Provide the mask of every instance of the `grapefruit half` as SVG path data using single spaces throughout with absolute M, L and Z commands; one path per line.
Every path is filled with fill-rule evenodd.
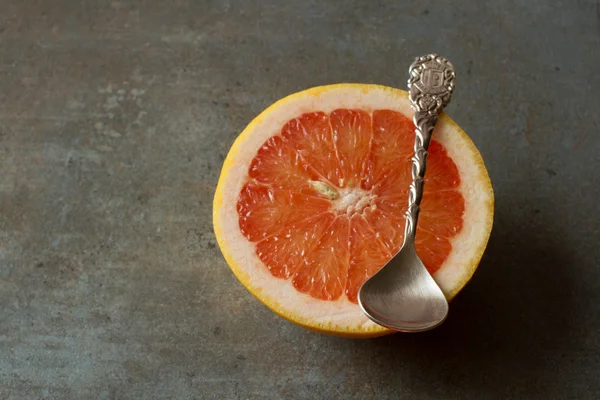
M 225 160 L 214 198 L 213 223 L 218 244 L 233 273 L 248 290 L 275 313 L 308 329 L 349 337 L 372 337 L 392 332 L 370 321 L 357 305 L 357 294 L 362 283 L 380 269 L 402 246 L 414 139 L 411 109 L 406 91 L 383 86 L 366 84 L 340 84 L 313 88 L 289 96 L 275 103 L 253 120 L 236 139 Z M 471 140 L 448 116 L 442 113 L 432 136 L 416 238 L 416 251 L 449 300 L 453 298 L 470 279 L 477 267 L 488 241 L 493 221 L 493 190 L 481 156 Z

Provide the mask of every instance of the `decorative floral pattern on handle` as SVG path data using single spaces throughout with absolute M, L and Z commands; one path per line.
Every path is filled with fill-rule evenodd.
M 415 111 L 414 117 L 415 133 L 414 154 L 412 158 L 412 182 L 410 186 L 408 208 L 405 215 L 406 220 L 405 233 L 405 245 L 409 240 L 414 243 L 423 189 L 423 179 L 425 174 L 428 149 L 434 127 L 443 108 L 449 103 L 452 92 L 454 88 L 455 72 L 454 66 L 446 59 L 435 54 L 418 57 L 409 68 L 409 78 L 408 83 L 409 97 L 412 107 Z

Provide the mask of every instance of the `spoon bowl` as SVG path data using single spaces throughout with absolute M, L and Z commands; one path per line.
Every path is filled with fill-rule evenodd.
M 444 321 L 448 313 L 448 303 L 442 291 L 427 271 L 415 251 L 414 246 L 404 246 L 400 252 L 387 263 L 385 267 L 367 281 L 361 288 L 359 292 L 359 304 L 361 308 L 369 318 L 390 329 L 406 332 L 418 332 L 428 330 L 436 327 Z

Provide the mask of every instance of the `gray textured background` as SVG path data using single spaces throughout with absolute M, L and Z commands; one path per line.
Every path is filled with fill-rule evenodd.
M 580 0 L 512 0 L 456 2 L 312 1 L 68 1 L 0 0 L 0 399 L 597 399 L 600 392 L 600 268 L 598 201 L 600 181 L 600 29 L 597 2 Z M 231 274 L 216 246 L 211 224 L 211 202 L 222 161 L 235 137 L 259 111 L 282 96 L 314 85 L 347 81 L 378 83 L 404 87 L 407 67 L 414 55 L 437 50 L 455 63 L 459 76 L 450 114 L 472 137 L 485 158 L 496 192 L 496 221 L 488 250 L 474 279 L 452 304 L 450 318 L 441 328 L 428 333 L 358 341 L 315 335 L 281 320 L 248 294 Z

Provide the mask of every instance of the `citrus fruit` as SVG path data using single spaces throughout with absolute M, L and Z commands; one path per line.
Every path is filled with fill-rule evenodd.
M 218 244 L 230 268 L 245 287 L 269 308 L 286 319 L 312 330 L 351 337 L 372 337 L 392 332 L 368 320 L 357 304 L 357 293 L 363 282 L 381 268 L 402 246 L 414 139 L 411 111 L 406 91 L 377 85 L 357 84 L 340 84 L 313 88 L 289 96 L 275 103 L 255 118 L 237 138 L 225 160 L 214 198 L 213 221 Z M 493 190 L 481 156 L 468 136 L 446 115 L 442 113 L 432 136 L 416 238 L 416 251 L 448 299 L 452 299 L 469 280 L 477 267 L 488 240 L 493 220 Z

